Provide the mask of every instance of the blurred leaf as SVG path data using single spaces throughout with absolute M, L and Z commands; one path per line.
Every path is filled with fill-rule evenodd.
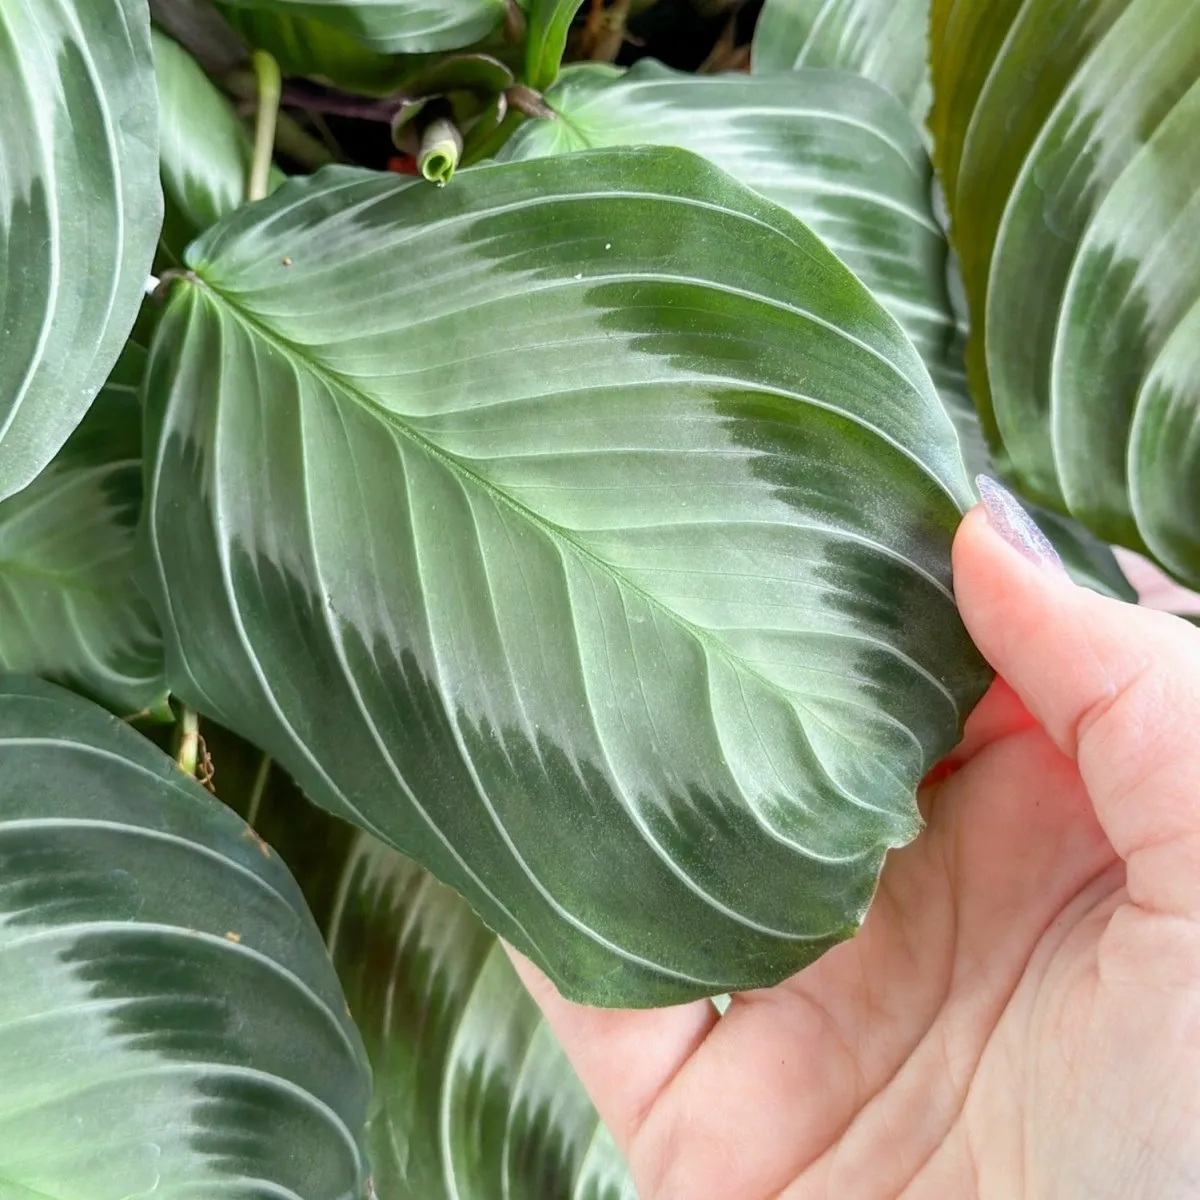
M 414 856 L 463 893 L 491 926 L 543 964 L 568 995 L 607 1004 L 661 1003 L 779 981 L 855 930 L 873 894 L 885 851 L 918 831 L 915 784 L 951 744 L 989 677 L 959 622 L 949 587 L 949 542 L 970 494 L 951 427 L 917 354 L 881 306 L 802 224 L 694 156 L 656 148 L 473 168 L 444 189 L 331 168 L 231 217 L 188 249 L 196 281 L 177 281 L 153 348 L 147 395 L 155 445 L 149 520 L 172 687 L 189 703 L 263 747 L 319 802 Z
M 1138 603 L 1138 594 L 1122 570 L 1110 547 L 1096 538 L 1079 522 L 1027 501 L 1026 506 L 1031 512 L 1037 524 L 1055 547 L 1073 579 L 1078 583 L 1115 598 L 1131 603 Z
M 385 54 L 410 54 L 459 49 L 482 38 L 500 25 L 505 15 L 505 0 L 224 0 L 224 7 L 232 13 L 239 8 L 273 14 L 286 19 L 311 20 L 345 35 L 363 47 Z
M 186 50 L 156 30 L 153 37 L 156 78 L 158 82 L 162 180 L 169 213 L 167 225 L 170 251 L 178 260 L 187 242 L 245 202 L 252 152 L 251 141 L 231 102 L 215 86 Z M 271 191 L 283 181 L 282 171 L 272 170 Z
M 59 451 L 110 373 L 133 326 L 151 264 L 162 218 L 153 70 L 145 0 L 59 0 L 55 3 L 5 3 L 0 11 L 0 108 L 5 113 L 0 138 L 0 326 L 4 338 L 0 364 L 0 500 L 28 485 Z
M 361 1042 L 346 1014 L 341 990 L 300 892 L 282 862 L 239 820 L 130 728 L 77 697 L 36 680 L 0 679 L 0 1043 L 5 1095 L 0 1117 L 0 1193 L 15 1200 L 135 1200 L 157 1196 L 304 1196 L 306 1200 L 361 1200 L 367 1183 L 362 1140 L 370 1082 Z
M 570 28 L 575 16 L 582 4 L 582 0 L 530 0 L 526 40 L 525 81 L 533 89 L 544 90 L 554 83 L 558 75 Z
M 148 0 L 153 22 L 196 59 L 206 73 L 219 76 L 245 65 L 248 56 L 244 44 L 210 0 Z
M 285 11 L 235 7 L 227 3 L 220 6 L 225 17 L 251 47 L 266 50 L 277 60 L 284 76 L 302 76 L 326 81 L 336 87 L 370 96 L 389 96 L 425 63 L 423 58 L 412 59 L 371 49 L 346 32 L 314 18 Z
M 924 121 L 931 99 L 927 68 L 927 34 L 930 0 L 766 0 L 754 31 L 751 68 L 757 73 L 806 68 L 831 68 L 852 71 L 884 87 L 900 100 L 919 124 Z
M 1196 437 L 1200 389 L 1200 65 L 1200 6 L 1178 0 L 1083 0 L 1069 7 L 1046 0 L 1003 0 L 987 5 L 938 0 L 933 7 L 933 70 L 936 95 L 931 122 L 974 330 L 968 352 L 973 392 L 1005 473 L 1043 504 L 1075 515 L 1104 539 L 1151 552 L 1180 579 L 1200 583 L 1200 438 Z
M 135 585 L 135 530 L 142 499 L 141 410 L 137 395 L 146 357 L 145 349 L 131 341 L 89 412 L 53 461 L 29 487 L 0 503 L 0 669 L 39 674 L 57 679 L 96 698 L 122 716 L 149 709 L 161 717 L 167 715 L 162 639 L 150 605 Z
M 625 1165 L 556 1040 L 514 972 L 502 948 L 463 899 L 400 854 L 309 805 L 276 768 L 255 820 L 256 829 L 290 862 L 328 939 L 340 978 L 365 1041 L 375 1080 L 367 1134 L 377 1195 L 396 1200 L 636 1200 Z M 227 752 L 218 756 L 218 778 L 224 777 Z

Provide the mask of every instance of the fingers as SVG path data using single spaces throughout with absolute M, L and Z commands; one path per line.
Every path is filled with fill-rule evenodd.
M 622 1151 L 626 1153 L 650 1110 L 720 1018 L 712 1002 L 705 1000 L 675 1007 L 653 1010 L 593 1009 L 565 1000 L 546 976 L 525 957 L 506 945 L 511 961 L 564 1048 L 582 1082 Z
M 1177 914 L 1200 915 L 1200 632 L 1179 619 L 1106 599 L 1073 585 L 1062 572 L 1039 565 L 999 536 L 980 507 L 965 518 L 954 544 L 955 587 L 964 621 L 980 649 L 1062 751 L 1075 759 L 1103 829 L 1116 852 L 1127 862 L 1130 898 L 1147 907 Z

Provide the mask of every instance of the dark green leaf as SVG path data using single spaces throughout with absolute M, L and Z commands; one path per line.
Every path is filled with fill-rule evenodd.
M 287 18 L 310 19 L 341 33 L 367 48 L 384 54 L 408 54 L 458 49 L 482 38 L 501 24 L 505 11 L 504 0 L 223 0 L 224 6 L 232 11 L 241 8 L 275 14 Z
M 1137 603 L 1138 593 L 1126 577 L 1109 546 L 1093 536 L 1086 528 L 1076 521 L 1026 500 L 1026 505 L 1042 530 L 1058 552 L 1073 579 L 1078 583 L 1115 598 L 1131 603 Z
M 353 36 L 322 21 L 289 12 L 236 7 L 225 3 L 220 8 L 226 19 L 250 46 L 266 50 L 277 60 L 284 76 L 303 76 L 325 81 L 337 87 L 371 96 L 389 96 L 425 63 L 423 59 L 415 61 L 369 49 Z
M 367 1175 L 362 1144 L 369 1078 L 361 1041 L 346 1015 L 341 990 L 300 892 L 282 862 L 240 821 L 131 729 L 81 699 L 47 684 L 10 676 L 0 681 L 0 1056 L 4 1101 L 0 1108 L 0 1194 L 13 1200 L 136 1200 L 143 1197 L 303 1197 L 307 1200 L 362 1200 Z
M 950 745 L 988 678 L 958 619 L 949 588 L 949 543 L 969 494 L 952 430 L 918 356 L 895 323 L 803 224 L 683 151 L 643 148 L 473 169 L 442 190 L 360 172 L 327 170 L 235 215 L 188 250 L 196 281 L 177 283 L 152 351 L 149 392 L 157 445 L 149 515 L 173 690 L 279 758 L 316 800 L 412 854 L 467 897 L 493 928 L 540 961 L 568 994 L 607 1004 L 652 1004 L 778 981 L 854 930 L 871 899 L 885 851 L 916 834 L 915 783 Z
M 460 897 L 401 855 L 306 803 L 275 767 L 254 824 L 292 866 L 327 937 L 342 984 L 366 1044 L 375 1078 L 367 1140 L 378 1197 L 398 1200 L 636 1200 L 625 1165 L 556 1040 L 517 977 L 498 942 Z M 225 778 L 229 754 L 218 741 L 218 781 Z
M 0 670 L 36 673 L 55 678 L 91 695 L 124 716 L 148 709 L 165 716 L 162 638 L 150 607 L 135 584 L 134 534 L 142 498 L 141 409 L 137 396 L 146 357 L 145 349 L 131 342 L 87 415 L 54 460 L 30 486 L 0 503 Z
M 525 81 L 529 86 L 543 91 L 554 83 L 558 75 L 571 24 L 583 0 L 530 0 L 526 44 Z
M 481 53 L 465 53 L 437 59 L 406 83 L 403 91 L 406 96 L 416 98 L 441 95 L 460 90 L 486 95 L 501 92 L 514 82 L 513 72 L 506 64 L 489 55 Z
M 0 246 L 0 500 L 27 486 L 58 452 L 111 371 L 133 325 L 151 264 L 162 218 L 153 68 L 145 0 L 58 0 L 54 3 L 4 3 L 0 10 Z
M 153 35 L 155 66 L 160 104 L 161 173 L 169 214 L 167 224 L 173 235 L 169 249 L 177 258 L 191 239 L 244 203 L 253 149 L 246 130 L 227 97 L 214 86 L 193 58 L 177 44 L 157 31 Z M 282 173 L 273 169 L 270 186 L 273 191 L 283 180 Z
M 771 72 L 809 67 L 843 69 L 866 77 L 894 94 L 920 123 L 929 108 L 930 92 L 927 75 L 927 26 L 930 0 L 766 0 L 755 30 L 752 52 L 752 70 Z
M 1179 578 L 1200 583 L 1200 492 L 1195 423 L 1200 375 L 1200 96 L 1200 6 L 1175 0 L 1084 0 L 1068 7 L 1046 0 L 1002 0 L 988 5 L 938 0 L 933 11 L 933 62 L 936 97 L 931 122 L 975 331 L 968 352 L 973 391 L 1003 467 L 1030 495 L 1061 511 L 1070 512 L 1106 539 L 1151 552 Z

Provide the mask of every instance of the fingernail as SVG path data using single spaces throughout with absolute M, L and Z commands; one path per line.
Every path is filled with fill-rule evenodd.
M 991 526 L 1006 542 L 1028 560 L 1046 569 L 1066 575 L 1066 570 L 1056 550 L 1019 501 L 1005 487 L 986 475 L 977 475 L 976 483 Z

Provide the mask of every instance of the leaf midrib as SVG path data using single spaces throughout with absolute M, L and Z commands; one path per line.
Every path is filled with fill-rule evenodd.
M 182 279 L 199 287 L 202 296 L 208 295 L 221 302 L 246 329 L 286 355 L 295 357 L 335 394 L 341 391 L 466 483 L 475 486 L 496 503 L 505 506 L 552 539 L 571 549 L 578 557 L 670 619 L 676 625 L 693 636 L 706 653 L 712 653 L 727 661 L 733 668 L 761 683 L 793 709 L 806 708 L 803 698 L 762 673 L 703 626 L 697 625 L 622 573 L 617 568 L 581 543 L 567 530 L 509 494 L 457 457 L 442 448 L 367 392 L 335 372 L 332 368 L 310 356 L 304 348 L 264 322 L 253 312 L 195 272 Z M 839 792 L 843 791 L 809 737 L 804 720 L 800 720 L 805 739 L 826 776 Z M 887 650 L 910 670 L 920 668 L 888 646 Z M 957 713 L 959 704 L 950 697 Z

